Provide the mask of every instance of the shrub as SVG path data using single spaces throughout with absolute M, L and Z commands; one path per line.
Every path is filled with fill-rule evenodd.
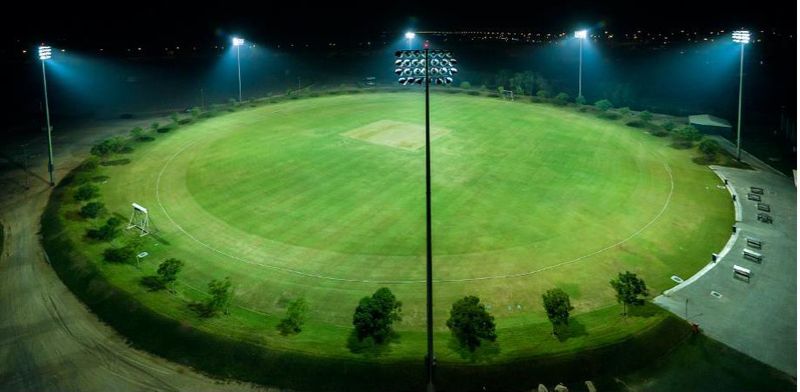
M 155 131 L 159 129 L 160 125 L 158 122 L 154 122 L 150 124 L 150 126 L 151 130 Z
M 99 202 L 90 202 L 80 208 L 80 215 L 85 218 L 95 218 L 104 212 L 105 208 L 103 203 Z
M 462 89 L 471 89 L 472 87 L 470 82 L 466 81 L 462 81 L 459 86 Z
M 653 116 L 650 112 L 645 110 L 639 113 L 639 118 L 643 121 L 648 122 L 652 120 Z
M 97 197 L 99 193 L 99 189 L 95 186 L 90 184 L 80 186 L 75 192 L 74 195 L 74 199 L 78 201 L 85 201 Z
M 172 123 L 179 123 L 179 118 L 178 113 L 172 113 L 170 116 L 170 121 L 171 119 Z
M 88 229 L 86 233 L 87 237 L 95 240 L 106 241 L 110 241 L 120 234 L 119 227 L 122 222 L 120 218 L 114 217 L 110 217 L 104 225 L 96 229 Z
M 612 112 L 601 112 L 596 115 L 599 117 L 605 119 L 612 120 L 616 120 L 622 117 L 620 114 Z
M 694 127 L 690 125 L 684 126 L 673 130 L 672 134 L 675 139 L 679 141 L 689 142 L 689 143 L 700 140 L 702 138 L 702 134 Z
M 585 97 L 581 96 L 577 96 L 579 97 L 576 97 L 575 102 L 578 105 L 583 105 L 587 102 L 586 101 Z
M 548 91 L 541 89 L 536 92 L 536 96 L 541 99 L 545 99 L 549 98 L 550 95 Z
M 182 268 L 184 264 L 182 261 L 174 258 L 164 260 L 162 263 L 160 263 L 157 270 L 157 274 L 160 281 L 164 286 L 168 287 L 172 290 L 178 274 Z
M 700 142 L 698 147 L 701 152 L 709 158 L 713 158 L 721 149 L 720 144 L 715 140 L 709 139 L 705 139 Z
M 80 169 L 81 170 L 86 172 L 90 172 L 95 170 L 98 166 L 100 162 L 99 158 L 95 156 L 91 156 L 88 158 L 81 164 Z
M 117 153 L 125 151 L 126 147 L 125 143 L 123 139 L 119 137 L 113 137 L 102 141 L 96 144 L 91 148 L 90 153 L 93 155 L 100 157 L 106 157 L 114 153 Z
M 308 312 L 308 306 L 306 302 L 302 297 L 297 300 L 290 302 L 287 308 L 287 313 L 285 318 L 281 320 L 277 327 L 282 335 L 296 334 L 302 331 L 302 327 L 305 321 L 307 310 Z
M 638 128 L 645 128 L 647 125 L 648 124 L 641 120 L 636 119 L 638 120 L 633 120 L 626 122 L 626 125 L 631 127 Z
M 628 116 L 632 113 L 631 112 L 630 108 L 626 107 L 622 107 L 622 108 L 617 109 L 617 112 L 623 116 Z
M 568 103 L 570 98 L 568 94 L 563 92 L 561 92 L 555 96 L 555 98 L 554 102 L 559 105 L 563 106 L 567 104 Z
M 651 135 L 658 137 L 664 137 L 669 135 L 669 132 L 665 130 L 661 129 L 654 129 L 649 131 Z
M 602 111 L 607 111 L 612 108 L 613 108 L 613 106 L 612 102 L 606 99 L 601 99 L 603 100 L 596 101 L 594 105 L 596 108 Z
M 670 121 L 667 121 L 661 126 L 668 131 L 672 131 L 676 126 L 676 124 Z
M 103 253 L 103 257 L 105 261 L 116 263 L 134 263 L 136 258 L 136 253 L 133 247 L 128 245 L 121 247 L 113 247 L 105 249 Z

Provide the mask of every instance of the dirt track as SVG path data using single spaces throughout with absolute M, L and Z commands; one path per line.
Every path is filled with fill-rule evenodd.
M 0 391 L 208 391 L 212 390 L 241 391 L 258 389 L 250 385 L 221 382 L 204 376 L 184 367 L 127 346 L 121 336 L 104 324 L 70 293 L 46 261 L 38 236 L 40 217 L 51 191 L 46 181 L 46 154 L 40 153 L 28 162 L 33 169 L 32 175 L 9 163 L 0 172 L 0 219 L 5 229 L 3 253 L 0 258 Z M 124 132 L 135 125 L 147 124 L 154 119 L 108 122 L 57 135 L 54 141 L 55 160 L 58 168 L 56 179 L 60 179 L 86 155 L 92 142 L 110 134 Z M 18 143 L 2 145 L 3 156 L 13 159 Z M 29 145 L 44 146 L 42 137 L 29 141 Z

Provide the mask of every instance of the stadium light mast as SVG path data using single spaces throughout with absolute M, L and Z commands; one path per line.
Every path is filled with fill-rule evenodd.
M 48 169 L 51 186 L 55 185 L 54 180 L 54 164 L 52 142 L 51 132 L 52 128 L 50 122 L 49 105 L 47 87 L 45 62 L 52 58 L 52 50 L 50 46 L 43 45 L 38 48 L 39 59 L 40 59 L 42 66 L 43 85 L 44 97 L 44 102 L 46 118 L 47 135 L 48 143 Z
M 583 42 L 587 37 L 587 30 L 579 30 L 574 32 L 574 37 L 578 39 L 579 43 L 579 62 L 578 89 L 578 97 L 582 97 L 582 50 Z
M 427 40 L 422 50 L 400 50 L 395 53 L 395 73 L 399 76 L 398 81 L 401 85 L 425 85 L 425 167 L 426 189 L 426 279 L 427 299 L 426 304 L 427 326 L 427 354 L 425 360 L 427 372 L 427 392 L 434 392 L 433 376 L 435 361 L 433 339 L 433 305 L 432 240 L 430 152 L 430 115 L 429 94 L 431 82 L 441 85 L 453 83 L 453 77 L 458 71 L 455 66 L 457 62 L 449 50 L 430 50 Z
M 408 42 L 408 49 L 411 50 L 412 48 L 412 41 L 416 36 L 417 35 L 413 32 L 410 31 L 405 33 L 405 37 Z
M 736 43 L 740 44 L 740 72 L 739 85 L 738 108 L 737 135 L 736 141 L 737 145 L 737 160 L 741 162 L 741 139 L 742 117 L 742 104 L 743 82 L 743 62 L 745 45 L 750 42 L 750 32 L 745 30 L 739 30 L 732 33 L 732 40 Z
M 239 98 L 239 102 L 242 103 L 242 87 L 241 78 L 240 55 L 240 48 L 245 42 L 243 38 L 233 37 L 232 42 L 237 51 L 237 70 L 238 76 Z

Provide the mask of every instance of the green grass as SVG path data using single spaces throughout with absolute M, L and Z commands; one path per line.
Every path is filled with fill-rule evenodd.
M 149 207 L 156 234 L 146 237 L 143 249 L 151 254 L 139 268 L 100 262 L 105 244 L 88 242 L 82 236 L 89 224 L 76 218 L 69 184 L 62 189 L 44 221 L 53 252 L 61 253 L 61 277 L 92 275 L 90 280 L 73 278 L 73 291 L 83 286 L 89 299 L 92 284 L 109 297 L 130 301 L 143 319 L 166 323 L 163 329 L 185 328 L 204 337 L 246 345 L 248 350 L 266 350 L 274 357 L 291 356 L 372 366 L 417 363 L 424 353 L 424 151 L 371 143 L 341 134 L 384 120 L 410 123 L 411 133 L 423 116 L 419 94 L 375 93 L 299 100 L 243 110 L 157 135 L 159 142 L 139 144 L 128 165 L 97 169 L 108 181 L 100 185 L 102 198 L 111 212 L 128 216 L 131 201 Z M 668 142 L 615 122 L 561 108 L 439 93 L 432 98 L 432 124 L 448 131 L 432 141 L 435 277 L 441 281 L 435 287 L 437 357 L 445 370 L 480 364 L 488 369 L 535 358 L 578 358 L 590 352 L 644 337 L 667 324 L 671 317 L 651 306 L 634 316 L 623 320 L 608 282 L 618 272 L 631 269 L 645 278 L 654 296 L 673 285 L 670 276 L 690 277 L 726 242 L 733 214 L 729 196 L 711 171 L 692 162 L 693 151 L 669 149 Z M 405 305 L 398 339 L 384 348 L 355 350 L 349 342 L 351 314 L 359 298 L 387 285 Z M 454 345 L 444 324 L 451 302 L 466 294 L 478 295 L 497 318 L 499 342 L 469 356 Z M 186 303 L 204 298 L 207 281 L 230 275 L 236 287 L 232 314 L 208 320 L 197 318 Z M 570 335 L 563 342 L 553 338 L 541 305 L 541 292 L 559 286 L 569 293 L 576 308 Z M 177 294 L 150 292 L 140 282 L 142 277 L 153 274 L 161 259 L 177 256 L 188 264 L 178 279 Z M 302 296 L 310 303 L 309 321 L 300 335 L 285 338 L 276 329 L 287 301 Z M 181 346 L 151 340 L 140 344 L 174 359 Z M 105 311 L 112 317 L 128 310 L 111 307 Z M 214 364 L 200 367 L 223 374 Z M 407 374 L 388 371 L 387 377 Z

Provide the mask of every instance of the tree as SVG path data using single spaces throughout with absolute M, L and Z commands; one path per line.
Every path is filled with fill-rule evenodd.
M 627 316 L 627 305 L 641 305 L 644 303 L 644 299 L 649 293 L 644 280 L 640 278 L 634 273 L 627 271 L 624 273 L 619 273 L 618 278 L 610 281 L 611 286 L 614 288 L 616 292 L 617 302 L 623 304 L 623 314 Z
M 675 139 L 682 141 L 691 142 L 699 140 L 702 138 L 702 134 L 694 127 L 690 125 L 687 125 L 676 129 L 675 128 L 672 132 Z
M 150 126 L 151 130 L 156 131 L 159 129 L 160 125 L 158 122 L 152 122 Z
M 503 86 L 501 85 L 502 86 L 498 86 L 497 90 L 501 97 L 503 96 L 505 90 Z
M 651 112 L 645 110 L 639 113 L 639 117 L 642 121 L 649 122 L 653 117 L 652 113 L 649 113 Z
M 79 214 L 85 218 L 95 218 L 101 214 L 105 209 L 104 204 L 100 202 L 90 202 L 85 205 L 81 207 Z
M 293 301 L 288 304 L 286 316 L 277 326 L 282 335 L 296 334 L 302 331 L 302 327 L 305 321 L 307 310 L 308 312 L 308 305 L 304 298 L 300 298 L 294 301 Z
M 377 343 L 381 343 L 391 336 L 393 332 L 392 328 L 393 322 L 401 320 L 401 315 L 402 303 L 396 300 L 395 295 L 386 287 L 378 289 L 371 297 L 365 297 L 361 299 L 355 310 L 353 318 L 353 323 L 357 337 L 360 341 L 370 336 Z
M 119 218 L 113 216 L 108 219 L 104 225 L 96 229 L 88 229 L 86 233 L 87 237 L 97 240 L 106 241 L 110 241 L 120 234 L 119 226 L 120 226 L 122 222 Z
M 700 142 L 698 147 L 701 152 L 710 160 L 714 158 L 721 149 L 719 144 L 717 141 L 710 139 L 705 139 Z
M 594 105 L 596 108 L 604 112 L 609 110 L 609 109 L 613 108 L 613 106 L 612 102 L 606 99 L 601 99 L 603 100 L 596 101 Z
M 184 264 L 181 260 L 173 258 L 169 258 L 160 263 L 157 270 L 157 274 L 161 282 L 166 286 L 170 288 L 170 292 L 174 290 L 174 283 L 177 279 L 177 275 L 181 270 Z
M 576 97 L 575 102 L 578 105 L 584 105 L 586 102 L 586 100 L 584 96 L 580 95 Z
M 99 193 L 99 189 L 97 187 L 90 184 L 85 184 L 87 185 L 83 185 L 76 190 L 74 194 L 74 199 L 78 201 L 84 201 L 89 200 L 96 197 Z
M 135 261 L 136 253 L 133 247 L 128 245 L 121 247 L 117 248 L 117 247 L 108 248 L 104 250 L 103 255 L 104 259 L 109 262 L 122 263 L 132 263 Z
M 553 334 L 558 336 L 558 331 L 557 327 L 568 325 L 569 319 L 570 311 L 574 309 L 571 305 L 569 295 L 559 288 L 555 288 L 549 290 L 542 295 L 544 307 L 548 317 L 553 326 Z
M 555 96 L 555 102 L 560 105 L 565 105 L 569 102 L 570 98 L 568 94 L 563 92 L 561 92 Z
M 208 284 L 209 293 L 211 297 L 206 304 L 206 309 L 209 316 L 212 316 L 222 310 L 224 314 L 228 314 L 228 307 L 232 297 L 232 292 L 231 288 L 232 284 L 228 276 L 222 280 L 213 279 Z
M 466 81 L 462 81 L 459 87 L 462 89 L 471 89 L 472 86 L 471 86 L 470 82 Z
M 481 344 L 481 340 L 495 341 L 497 336 L 495 329 L 494 317 L 488 313 L 483 304 L 480 304 L 480 299 L 475 296 L 467 296 L 453 303 L 450 314 L 450 318 L 447 321 L 447 325 L 451 332 L 461 345 L 466 347 L 472 352 Z

